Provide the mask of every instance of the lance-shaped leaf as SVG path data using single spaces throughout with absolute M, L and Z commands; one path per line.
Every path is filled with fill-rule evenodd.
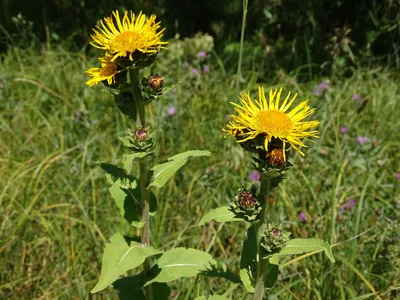
M 279 253 L 272 255 L 275 256 L 290 255 L 297 254 L 301 254 L 319 250 L 323 250 L 332 263 L 336 262 L 332 253 L 331 246 L 327 242 L 319 239 L 309 238 L 311 239 L 303 239 L 297 238 L 299 239 L 293 239 L 287 242 L 284 246 Z
M 218 222 L 224 222 L 243 221 L 247 221 L 243 218 L 233 210 L 232 206 L 223 206 L 215 209 L 209 212 L 203 216 L 198 225 L 199 226 L 201 226 L 213 220 L 217 221 Z
M 121 234 L 117 233 L 112 236 L 109 243 L 107 243 L 104 251 L 101 274 L 99 281 L 91 291 L 93 293 L 101 291 L 118 279 L 124 273 L 141 265 L 147 257 L 160 253 L 161 252 L 149 246 L 144 246 L 133 241 L 129 246 Z
M 253 293 L 254 289 L 252 281 L 253 277 L 253 272 L 255 272 L 257 264 L 257 248 L 256 229 L 254 224 L 247 230 L 247 238 L 243 244 L 241 257 L 240 264 L 240 277 L 247 291 Z
M 147 285 L 154 282 L 167 282 L 175 280 L 182 277 L 193 277 L 201 273 L 211 269 L 217 264 L 210 254 L 207 253 L 200 250 L 183 248 L 175 248 L 162 254 L 155 263 L 155 265 L 152 269 L 152 273 L 156 276 L 145 284 Z
M 167 162 L 155 166 L 151 169 L 153 172 L 151 182 L 148 187 L 153 186 L 159 188 L 166 184 L 169 178 L 171 178 L 178 169 L 185 165 L 189 157 L 194 157 L 209 156 L 212 154 L 208 151 L 193 150 L 181 153 L 169 158 Z

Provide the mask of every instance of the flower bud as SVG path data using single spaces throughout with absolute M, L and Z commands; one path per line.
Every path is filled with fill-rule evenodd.
M 149 86 L 151 87 L 154 92 L 160 91 L 162 89 L 163 85 L 163 79 L 157 74 L 149 77 L 148 82 Z
M 283 149 L 276 148 L 267 152 L 266 156 L 267 162 L 268 165 L 272 167 L 282 167 L 285 162 L 285 158 L 284 154 Z
M 254 195 L 249 191 L 244 191 L 240 193 L 238 198 L 238 202 L 241 207 L 245 209 L 249 209 L 253 208 L 256 204 L 257 201 Z
M 148 131 L 144 128 L 137 128 L 134 133 L 136 138 L 139 142 L 146 140 L 149 135 Z

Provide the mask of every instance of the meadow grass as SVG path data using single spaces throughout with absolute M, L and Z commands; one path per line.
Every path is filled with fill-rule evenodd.
M 38 52 L 13 48 L 1 57 L 0 78 L 0 299 L 107 299 L 117 297 L 111 288 L 99 294 L 89 295 L 100 274 L 102 252 L 106 241 L 116 230 L 130 230 L 122 221 L 110 195 L 104 174 L 95 162 L 100 161 L 117 163 L 125 151 L 118 139 L 132 126 L 130 121 L 117 110 L 110 95 L 101 92 L 101 87 L 91 89 L 85 86 L 84 71 L 96 61 L 80 53 L 70 53 L 62 49 Z M 400 145 L 399 73 L 382 69 L 370 70 L 354 70 L 349 78 L 332 77 L 326 90 L 319 96 L 313 95 L 313 91 L 323 79 L 301 84 L 296 81 L 296 73 L 284 75 L 286 89 L 298 91 L 300 99 L 308 98 L 311 105 L 317 108 L 316 118 L 320 120 L 320 138 L 307 149 L 305 158 L 297 154 L 290 159 L 293 165 L 276 194 L 278 212 L 275 218 L 283 221 L 294 237 L 314 237 L 329 240 L 334 246 L 335 264 L 331 264 L 322 254 L 287 259 L 277 283 L 270 294 L 280 299 L 391 299 L 396 297 L 400 279 L 399 216 L 399 182 L 394 174 L 400 171 Z M 161 161 L 174 154 L 191 149 L 211 150 L 213 156 L 192 161 L 174 176 L 164 188 L 155 192 L 159 201 L 159 212 L 153 219 L 154 246 L 166 249 L 179 246 L 188 246 L 209 252 L 215 257 L 221 257 L 237 274 L 241 248 L 246 232 L 244 225 L 211 223 L 203 227 L 196 226 L 201 217 L 211 209 L 230 202 L 239 187 L 249 181 L 252 164 L 239 145 L 230 138 L 224 140 L 222 129 L 227 122 L 226 115 L 234 111 L 228 101 L 235 101 L 235 69 L 224 70 L 224 58 L 214 55 L 209 62 L 210 72 L 196 75 L 183 65 L 183 58 L 159 60 L 154 71 L 165 77 L 166 84 L 182 81 L 174 91 L 153 105 L 149 112 L 149 122 L 158 128 L 156 161 Z M 193 299 L 198 292 L 205 289 L 237 299 L 251 299 L 242 286 L 220 279 L 212 280 L 200 277 L 172 282 L 172 299 Z M 243 66 L 241 91 L 251 90 L 256 96 L 256 81 L 267 88 L 282 85 L 282 81 L 262 82 L 258 75 Z M 368 136 L 368 141 L 361 146 L 356 140 L 358 136 Z M 307 219 L 299 222 L 299 212 L 305 212 Z M 176 107 L 176 114 L 168 115 L 170 106 Z M 340 126 L 348 127 L 347 133 L 341 133 Z M 353 100 L 353 94 L 360 94 L 361 100 Z M 346 205 L 350 198 L 355 200 L 355 205 Z

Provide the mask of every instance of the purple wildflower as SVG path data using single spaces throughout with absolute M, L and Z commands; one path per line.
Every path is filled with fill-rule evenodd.
M 302 222 L 306 222 L 307 220 L 307 216 L 304 212 L 300 212 L 299 215 L 299 221 Z
M 349 209 L 354 208 L 356 204 L 356 201 L 352 198 L 351 197 L 348 201 L 347 206 Z
M 360 100 L 360 95 L 356 93 L 356 94 L 353 95 L 353 100 L 357 100 L 356 101 Z
M 329 85 L 328 82 L 323 82 L 319 84 L 319 88 L 322 90 L 324 90 L 328 89 Z
M 341 127 L 340 128 L 340 132 L 344 134 L 348 132 L 348 127 L 343 126 Z
M 322 95 L 320 94 L 322 94 L 320 89 L 318 88 L 313 90 L 313 94 L 314 96 L 318 96 L 318 97 Z
M 349 198 L 348 202 L 342 205 L 341 207 L 341 211 L 344 213 L 346 213 L 348 209 L 349 210 L 355 207 L 356 203 L 356 202 L 353 198 Z
M 399 182 L 400 180 L 400 172 L 397 172 L 395 175 L 396 178 Z
M 176 114 L 176 108 L 172 106 L 168 108 L 168 115 L 172 116 Z
M 209 73 L 210 71 L 210 69 L 208 65 L 205 65 L 203 69 L 204 73 Z
M 359 136 L 356 138 L 356 142 L 361 145 L 362 145 L 369 141 L 368 137 L 363 136 Z
M 260 173 L 256 171 L 252 171 L 249 176 L 249 179 L 252 181 L 259 181 L 260 179 Z
M 199 57 L 200 58 L 205 58 L 207 54 L 205 51 L 201 51 L 201 53 L 200 51 L 198 55 Z
M 191 73 L 195 75 L 197 75 L 201 72 L 196 68 L 192 68 Z

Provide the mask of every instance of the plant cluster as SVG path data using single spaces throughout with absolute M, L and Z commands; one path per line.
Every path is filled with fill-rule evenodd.
M 111 285 L 118 289 L 121 297 L 153 299 L 167 299 L 170 292 L 167 283 L 182 277 L 192 277 L 198 275 L 227 278 L 234 282 L 241 282 L 250 293 L 254 293 L 254 299 L 263 299 L 265 294 L 277 280 L 280 256 L 318 251 L 324 251 L 330 260 L 334 261 L 330 245 L 323 240 L 313 239 L 290 239 L 290 233 L 272 218 L 273 202 L 269 202 L 270 193 L 285 179 L 284 173 L 291 165 L 288 160 L 291 150 L 304 154 L 299 147 L 305 147 L 304 140 L 318 137 L 317 128 L 319 121 L 305 121 L 314 111 L 308 105 L 307 99 L 292 109 L 297 96 L 289 94 L 282 100 L 282 88 L 269 91 L 267 97 L 262 86 L 258 90 L 258 100 L 253 101 L 249 93 L 241 94 L 238 104 L 233 102 L 236 112 L 224 131 L 235 138 L 254 160 L 254 166 L 261 176 L 261 184 L 259 188 L 254 185 L 248 188 L 242 187 L 231 205 L 218 207 L 205 215 L 199 222 L 200 226 L 212 220 L 220 222 L 240 221 L 248 224 L 247 239 L 243 244 L 239 276 L 234 275 L 225 264 L 212 257 L 209 253 L 194 248 L 175 248 L 165 251 L 153 247 L 151 241 L 151 216 L 157 213 L 157 200 L 151 188 L 162 188 L 176 171 L 184 165 L 190 157 L 210 156 L 208 151 L 191 150 L 171 157 L 165 162 L 148 168 L 156 143 L 155 130 L 147 126 L 145 107 L 172 89 L 163 87 L 163 79 L 158 75 L 140 79 L 140 71 L 154 63 L 159 51 L 168 43 L 161 41 L 163 31 L 153 15 L 148 17 L 141 13 L 137 16 L 127 11 L 121 19 L 118 12 L 113 12 L 112 17 L 105 18 L 93 31 L 91 45 L 106 51 L 100 60 L 102 67 L 89 69 L 86 74 L 93 77 L 86 82 L 90 87 L 102 82 L 107 92 L 113 95 L 118 108 L 134 122 L 133 130 L 119 139 L 130 152 L 122 157 L 123 168 L 107 163 L 100 163 L 101 168 L 106 172 L 111 194 L 123 218 L 130 224 L 140 230 L 140 236 L 127 232 L 114 234 L 105 248 L 100 279 L 91 292 L 98 292 Z M 142 266 L 141 271 L 132 276 L 119 279 L 122 274 Z M 136 178 L 133 171 L 137 161 L 140 171 L 140 177 Z

